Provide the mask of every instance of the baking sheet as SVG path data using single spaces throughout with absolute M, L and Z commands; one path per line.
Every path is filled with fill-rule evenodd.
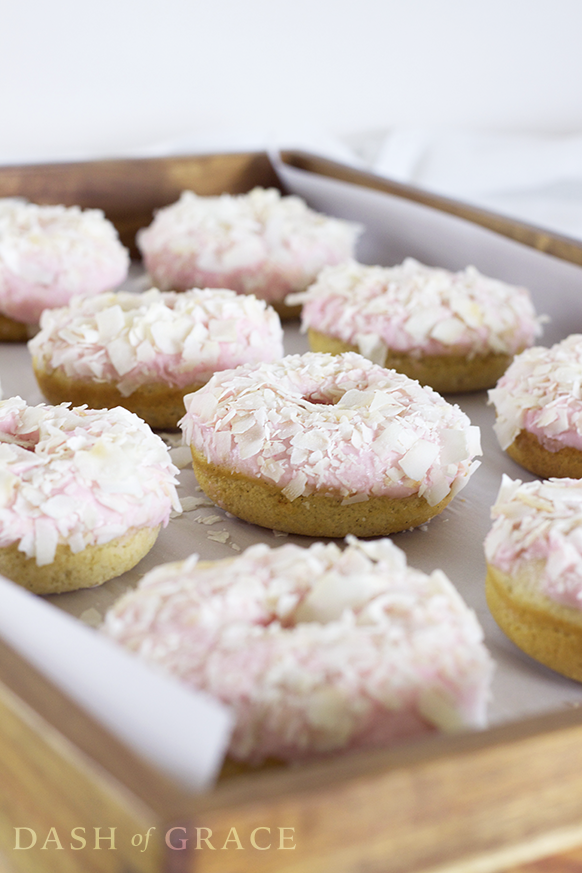
M 541 341 L 546 346 L 582 328 L 582 269 L 533 250 L 457 218 L 399 198 L 322 177 L 284 165 L 274 156 L 273 161 L 287 191 L 302 194 L 315 209 L 362 222 L 366 228 L 357 255 L 362 262 L 390 265 L 410 255 L 426 263 L 456 269 L 472 264 L 485 273 L 530 288 L 538 312 L 551 316 Z M 501 453 L 491 427 L 495 416 L 484 394 L 450 396 L 482 430 L 483 464 L 445 511 L 424 527 L 393 536 L 395 543 L 407 552 L 409 563 L 428 572 L 439 566 L 444 570 L 480 618 L 488 646 L 497 665 L 489 714 L 491 724 L 581 705 L 582 686 L 561 677 L 531 660 L 506 639 L 489 615 L 484 596 L 485 563 L 482 543 L 490 526 L 489 509 L 495 499 L 502 473 L 525 480 L 534 478 Z M 217 559 L 234 555 L 259 540 L 275 547 L 289 541 L 308 547 L 312 539 L 265 530 L 233 518 L 210 503 L 198 489 L 186 451 L 172 447 L 174 458 L 187 461 L 181 472 L 179 493 L 188 511 L 172 519 L 149 554 L 135 569 L 98 588 L 49 597 L 42 600 L 42 619 L 47 641 L 33 652 L 22 620 L 8 614 L 0 622 L 0 632 L 62 685 L 63 659 L 51 654 L 51 641 L 63 633 L 62 611 L 80 620 L 78 639 L 94 639 L 94 631 L 108 607 L 151 568 L 166 561 L 182 559 L 196 551 L 203 559 Z M 165 751 L 175 743 L 174 727 L 190 717 L 177 697 L 164 708 L 166 733 L 163 727 L 136 749 L 190 787 L 201 788 L 200 775 L 186 766 L 183 751 L 171 762 Z M 33 405 L 43 401 L 34 379 L 26 346 L 0 345 L 0 377 L 5 397 L 17 393 Z M 92 711 L 97 717 L 108 709 L 108 726 L 121 733 L 126 742 L 143 739 L 121 705 L 119 693 L 107 699 L 104 689 Z M 82 657 L 67 667 L 66 691 L 84 688 L 79 703 L 88 706 L 87 673 Z M 308 343 L 295 324 L 285 328 L 285 353 L 306 352 Z M 148 285 L 138 265 L 125 287 L 137 289 Z M 152 696 L 148 683 L 149 668 L 144 668 L 137 681 L 145 699 Z M 216 759 L 222 754 L 227 728 L 224 718 L 222 740 L 213 748 Z M 177 447 L 180 435 L 169 434 L 168 443 Z M 116 675 L 111 662 L 107 670 Z

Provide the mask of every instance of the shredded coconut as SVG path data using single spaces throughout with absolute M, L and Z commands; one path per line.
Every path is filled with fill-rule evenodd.
M 67 543 L 75 554 L 90 544 L 102 544 L 123 535 L 131 528 L 166 526 L 172 509 L 181 510 L 175 487 L 178 471 L 171 462 L 167 448 L 141 419 L 124 409 L 92 410 L 82 407 L 71 409 L 68 404 L 30 407 L 18 396 L 0 402 L 0 548 L 17 542 L 19 550 L 34 558 L 39 566 L 52 563 L 58 543 Z
M 155 283 L 164 290 L 182 290 L 193 287 L 228 287 L 240 293 L 251 293 L 270 301 L 281 301 L 287 293 L 305 289 L 325 265 L 337 263 L 353 256 L 355 242 L 362 229 L 359 225 L 323 215 L 310 209 L 298 196 L 282 196 L 277 189 L 256 188 L 247 194 L 203 197 L 188 191 L 183 192 L 178 202 L 158 211 L 152 224 L 138 233 L 137 240 L 147 269 Z
M 387 352 L 422 353 L 434 355 L 461 354 L 471 357 L 490 352 L 512 355 L 531 345 L 541 331 L 541 319 L 537 318 L 528 291 L 482 275 L 473 266 L 456 273 L 439 268 L 428 267 L 408 257 L 402 264 L 394 267 L 365 266 L 353 261 L 325 268 L 306 292 L 289 296 L 288 304 L 304 304 L 301 315 L 303 331 L 310 328 L 358 348 L 361 354 L 379 364 L 384 364 Z
M 223 517 L 219 515 L 213 514 L 214 515 L 201 516 L 197 517 L 196 521 L 200 524 L 207 525 L 213 525 L 222 521 L 223 521 Z
M 45 308 L 63 306 L 74 295 L 91 296 L 117 287 L 125 280 L 129 266 L 129 253 L 120 243 L 116 230 L 100 210 L 82 210 L 78 207 L 42 206 L 15 199 L 0 199 L 0 313 L 26 324 L 38 324 L 41 313 Z
M 165 292 L 153 288 L 142 294 L 123 292 L 104 294 L 89 299 L 74 298 L 67 307 L 44 311 L 41 320 L 41 330 L 28 344 L 38 370 L 61 372 L 69 378 L 114 383 L 124 397 L 145 385 L 159 383 L 180 387 L 206 382 L 215 371 L 254 361 L 279 359 L 283 354 L 283 334 L 278 314 L 263 301 L 223 289 L 192 289 L 183 293 Z
M 138 589 L 123 596 L 107 614 L 103 631 L 150 662 L 155 663 L 196 689 L 204 690 L 233 707 L 237 721 L 230 750 L 232 756 L 256 762 L 270 756 L 293 760 L 358 746 L 377 746 L 435 728 L 446 730 L 484 726 L 492 665 L 476 618 L 441 571 L 426 575 L 407 566 L 405 555 L 388 538 L 366 543 L 350 537 L 345 551 L 335 544 L 316 543 L 307 549 L 289 543 L 272 550 L 262 543 L 227 561 L 198 567 L 196 555 L 182 563 L 158 567 L 144 577 Z
M 458 491 L 477 467 L 474 457 L 481 453 L 479 430 L 458 407 L 446 402 L 440 395 L 403 375 L 375 365 L 354 352 L 338 356 L 311 353 L 289 357 L 270 364 L 249 365 L 215 375 L 205 387 L 185 398 L 186 414 L 180 423 L 186 444 L 193 445 L 210 462 L 277 485 L 289 500 L 324 489 L 349 500 L 357 496 L 406 496 L 420 492 L 432 506 L 438 504 L 451 490 Z
M 555 451 L 567 445 L 582 451 L 582 334 L 573 334 L 550 348 L 534 347 L 523 352 L 516 357 L 495 388 L 489 391 L 489 399 L 496 409 L 496 421 L 494 428 L 501 446 L 504 450 L 511 445 L 522 429 L 534 434 L 548 450 Z
M 226 544 L 230 538 L 230 534 L 225 530 L 220 531 L 209 531 L 207 534 L 207 539 L 224 544 Z
M 485 541 L 485 552 L 488 562 L 511 576 L 526 561 L 538 561 L 542 563 L 540 584 L 543 592 L 549 597 L 566 605 L 582 610 L 582 482 L 576 479 L 560 478 L 523 483 L 504 475 L 496 501 L 491 511 L 494 523 Z
M 182 510 L 184 512 L 188 512 L 203 507 L 210 507 L 214 506 L 213 502 L 208 499 L 209 498 L 203 497 L 185 496 L 180 499 Z

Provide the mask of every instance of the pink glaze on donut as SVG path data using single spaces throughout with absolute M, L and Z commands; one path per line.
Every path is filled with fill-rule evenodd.
M 41 206 L 14 199 L 0 200 L 0 313 L 22 323 L 37 324 L 43 309 L 65 305 L 73 295 L 90 296 L 116 287 L 126 279 L 129 265 L 128 251 L 121 245 L 114 227 L 99 210 L 82 210 L 77 207 Z
M 523 483 L 504 475 L 496 501 L 491 511 L 494 523 L 485 541 L 485 553 L 488 562 L 510 576 L 518 572 L 525 561 L 542 561 L 540 581 L 541 589 L 549 598 L 568 606 L 582 610 L 582 480 L 559 478 Z
M 209 462 L 276 484 L 289 499 L 323 490 L 341 494 L 347 504 L 382 495 L 398 497 L 420 494 L 432 506 L 461 489 L 479 464 L 471 460 L 480 453 L 479 430 L 458 407 L 446 402 L 438 393 L 392 370 L 387 370 L 352 352 L 337 356 L 310 352 L 302 356 L 290 356 L 271 364 L 249 365 L 215 375 L 199 392 L 185 396 L 186 414 L 181 422 L 185 442 L 202 452 Z
M 401 265 L 392 267 L 364 266 L 353 261 L 324 269 L 305 293 L 290 296 L 286 303 L 303 305 L 301 316 L 303 330 L 312 329 L 357 347 L 361 353 L 378 363 L 383 364 L 387 351 L 435 355 L 460 354 L 470 357 L 490 352 L 510 354 L 529 346 L 541 331 L 528 291 L 481 275 L 473 266 L 455 274 L 441 268 L 429 268 L 409 257 Z
M 67 405 L 30 407 L 18 396 L 0 402 L 0 548 L 19 542 L 18 548 L 40 566 L 52 563 L 58 543 L 67 543 L 75 554 L 89 545 L 106 543 L 125 534 L 130 528 L 166 526 L 172 508 L 181 511 L 175 487 L 178 469 L 171 463 L 168 451 L 161 439 L 137 416 L 119 407 L 112 410 L 90 410 L 85 407 L 70 409 Z
M 516 357 L 495 388 L 489 391 L 489 400 L 495 406 L 497 418 L 494 428 L 502 448 L 506 449 L 514 440 L 521 430 L 526 430 L 536 436 L 543 446 L 550 451 L 557 451 L 566 446 L 582 450 L 582 335 L 572 335 L 550 348 L 535 347 L 525 351 Z
M 159 567 L 145 576 L 138 589 L 123 596 L 106 615 L 103 632 L 198 690 L 204 690 L 234 708 L 236 723 L 230 749 L 231 756 L 257 764 L 269 757 L 295 761 L 341 750 L 384 745 L 438 729 L 447 730 L 484 726 L 492 667 L 478 622 L 444 574 L 437 570 L 429 576 L 406 566 L 406 556 L 388 539 L 366 542 L 350 537 L 345 551 L 335 544 L 316 543 L 307 549 L 290 544 L 271 550 L 264 544 L 255 545 L 230 562 L 198 566 L 196 554 L 184 562 Z
M 279 318 L 273 309 L 253 296 L 241 296 L 232 291 L 220 289 L 193 289 L 184 293 L 164 292 L 152 289 L 142 294 L 117 292 L 86 299 L 74 298 L 68 307 L 45 311 L 41 319 L 41 331 L 28 344 L 38 368 L 50 372 L 59 370 L 69 378 L 114 383 L 124 397 L 144 385 L 159 382 L 178 387 L 205 382 L 216 372 L 249 362 L 274 360 L 283 357 L 283 334 Z
M 193 287 L 221 287 L 247 294 L 251 293 L 270 302 L 281 302 L 288 293 L 305 289 L 326 264 L 334 264 L 353 256 L 355 241 L 361 230 L 359 225 L 328 217 L 309 209 L 301 197 L 282 196 L 278 190 L 255 188 L 248 194 L 235 196 L 224 194 L 218 197 L 201 197 L 190 191 L 183 192 L 178 202 L 158 211 L 152 224 L 138 233 L 137 241 L 153 283 L 164 290 L 183 290 Z

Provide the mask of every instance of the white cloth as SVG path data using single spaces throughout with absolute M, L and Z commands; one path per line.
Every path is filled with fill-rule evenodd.
M 582 133 L 565 135 L 502 134 L 423 128 L 397 128 L 391 131 L 357 132 L 340 136 L 318 130 L 290 128 L 265 131 L 236 130 L 228 133 L 198 133 L 150 145 L 135 154 L 152 155 L 259 149 L 299 148 L 372 171 L 380 175 L 496 211 L 566 236 L 582 239 Z
M 582 239 L 582 134 L 560 135 L 542 135 L 475 133 L 459 131 L 438 131 L 420 128 L 396 129 L 381 139 L 370 167 L 375 172 L 390 178 L 482 206 L 568 236 Z
M 426 128 L 398 128 L 388 131 L 355 132 L 339 135 L 309 127 L 302 129 L 294 125 L 288 128 L 240 129 L 194 132 L 174 139 L 145 144 L 119 156 L 136 157 L 258 150 L 301 149 L 369 170 L 383 176 L 490 209 L 567 236 L 582 239 L 582 132 L 568 135 L 502 134 Z M 62 160 L 78 160 L 105 157 L 101 155 L 62 155 Z M 0 154 L 0 163 L 8 164 L 18 160 L 13 156 Z M 47 160 L 40 153 L 35 160 Z

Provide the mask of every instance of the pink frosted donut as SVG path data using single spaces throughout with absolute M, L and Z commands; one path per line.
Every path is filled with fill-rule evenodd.
M 528 654 L 555 670 L 578 681 L 582 681 L 582 482 L 578 479 L 560 478 L 524 483 L 504 476 L 497 499 L 492 509 L 493 525 L 485 541 L 485 552 L 488 568 L 486 588 L 488 604 L 495 619 L 507 635 Z
M 360 232 L 360 226 L 312 211 L 298 196 L 282 196 L 277 189 L 254 188 L 249 194 L 202 197 L 190 191 L 183 192 L 178 202 L 158 211 L 152 224 L 138 233 L 137 242 L 153 283 L 162 289 L 182 291 L 192 287 L 224 287 L 243 294 L 252 293 L 274 305 L 281 315 L 292 315 L 296 310 L 287 310 L 283 300 L 290 292 L 304 290 L 325 265 L 338 263 L 353 255 L 356 238 Z
M 185 398 L 186 414 L 181 422 L 185 443 L 191 446 L 195 473 L 203 490 L 218 504 L 238 517 L 266 527 L 313 536 L 383 535 L 418 525 L 442 510 L 467 481 L 477 465 L 472 460 L 480 452 L 479 430 L 458 407 L 446 402 L 440 395 L 403 375 L 381 367 L 353 352 L 338 356 L 312 353 L 287 357 L 271 364 L 249 365 L 215 375 L 201 390 Z
M 496 409 L 495 431 L 501 446 L 515 460 L 525 468 L 544 478 L 557 477 L 582 478 L 582 335 L 572 335 L 550 348 L 535 347 L 522 352 L 513 362 L 495 388 L 489 392 L 489 399 Z
M 78 207 L 42 206 L 15 199 L 0 200 L 0 315 L 27 325 L 37 325 L 43 309 L 65 305 L 74 294 L 89 296 L 117 287 L 126 277 L 129 265 L 129 253 L 120 243 L 116 230 L 100 210 L 82 210 Z
M 271 550 L 261 543 L 231 560 L 198 564 L 196 555 L 181 563 L 164 565 L 145 575 L 138 588 L 124 595 L 105 616 L 104 633 L 198 690 L 204 690 L 233 708 L 236 722 L 229 752 L 233 758 L 256 764 L 268 758 L 295 761 L 343 750 L 376 747 L 435 731 L 484 726 L 492 667 L 477 620 L 441 570 L 428 576 L 407 566 L 405 554 L 388 539 L 362 543 L 351 537 L 343 552 L 337 545 L 317 543 L 306 549 L 290 544 Z
M 429 268 L 409 257 L 400 265 L 392 267 L 364 266 L 353 261 L 324 269 L 306 292 L 288 297 L 288 302 L 302 304 L 302 329 L 308 332 L 313 351 L 338 352 L 356 350 L 380 365 L 394 368 L 440 391 L 473 391 L 493 386 L 516 353 L 531 345 L 540 328 L 528 291 L 481 275 L 473 266 L 455 274 L 441 268 Z
M 70 409 L 67 405 L 30 407 L 18 396 L 0 402 L 0 573 L 37 593 L 52 593 L 97 585 L 133 567 L 153 545 L 161 525 L 167 524 L 171 509 L 180 510 L 175 484 L 178 471 L 171 462 L 165 444 L 138 417 L 124 409 L 90 410 L 85 407 Z
M 250 362 L 274 360 L 283 357 L 283 334 L 278 314 L 262 300 L 223 289 L 192 289 L 183 293 L 165 292 L 152 289 L 142 294 L 123 292 L 103 294 L 90 298 L 74 298 L 67 307 L 45 311 L 41 319 L 41 330 L 29 343 L 36 378 L 46 398 L 52 403 L 70 401 L 75 405 L 85 402 L 96 408 L 122 405 L 139 415 L 153 427 L 174 428 L 184 411 L 183 396 L 198 389 L 216 372 Z

